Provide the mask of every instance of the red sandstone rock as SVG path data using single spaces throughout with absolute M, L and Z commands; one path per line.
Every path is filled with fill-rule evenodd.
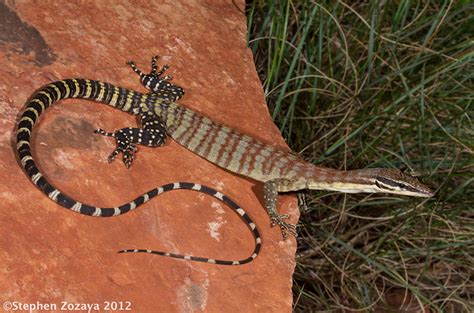
M 119 205 L 156 186 L 175 181 L 190 181 L 211 186 L 235 199 L 255 220 L 263 236 L 263 248 L 259 257 L 247 266 L 229 267 L 192 262 L 142 254 L 115 254 L 122 248 L 147 248 L 214 258 L 237 259 L 248 256 L 253 249 L 253 238 L 243 222 L 225 206 L 209 197 L 189 191 L 174 191 L 163 195 L 130 213 L 115 218 L 94 218 L 77 214 L 63 208 L 48 199 L 28 179 L 19 166 L 14 153 L 14 132 L 18 115 L 33 91 L 51 81 L 71 77 L 98 79 L 133 89 L 142 90 L 137 78 L 125 64 L 125 60 L 134 60 L 140 68 L 147 69 L 152 55 L 161 54 L 160 64 L 168 63 L 175 82 L 185 88 L 186 94 L 181 103 L 244 132 L 283 147 L 285 143 L 270 119 L 250 51 L 246 46 L 246 21 L 243 11 L 243 1 L 144 1 L 131 4 L 126 1 L 67 2 L 39 1 L 34 3 L 26 1 L 0 3 L 0 63 L 1 68 L 0 101 L 0 165 L 1 173 L 0 194 L 0 266 L 0 300 L 57 305 L 58 311 L 62 302 L 81 304 L 99 304 L 103 310 L 105 302 L 121 302 L 136 312 L 263 312 L 291 311 L 291 277 L 294 267 L 295 240 L 282 242 L 278 228 L 269 228 L 269 219 L 262 205 L 262 184 L 228 173 L 194 155 L 170 140 L 165 147 L 153 149 L 141 147 L 134 165 L 128 171 L 119 161 L 107 165 L 106 158 L 115 146 L 112 141 L 93 134 L 95 127 L 111 130 L 136 124 L 134 117 L 97 103 L 80 100 L 67 100 L 50 109 L 35 130 L 34 150 L 37 161 L 49 180 L 67 194 L 87 203 L 99 206 Z M 283 211 L 297 217 L 296 201 L 289 195 L 279 198 Z

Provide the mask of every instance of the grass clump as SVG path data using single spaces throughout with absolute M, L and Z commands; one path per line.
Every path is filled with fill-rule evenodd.
M 351 1 L 248 1 L 249 41 L 273 117 L 291 148 L 313 163 L 339 169 L 352 169 L 368 167 L 398 167 L 419 175 L 422 181 L 436 189 L 436 197 L 429 199 L 360 194 L 353 195 L 325 192 L 308 193 L 300 222 L 297 265 L 294 277 L 294 311 L 380 311 L 417 309 L 434 312 L 467 312 L 472 309 L 474 293 L 473 267 L 474 263 L 474 151 L 473 102 L 474 48 L 473 42 L 474 6 L 468 1 Z

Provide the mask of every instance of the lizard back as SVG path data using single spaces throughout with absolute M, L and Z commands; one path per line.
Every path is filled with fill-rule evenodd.
M 229 171 L 249 177 L 261 182 L 283 177 L 290 178 L 297 177 L 309 170 L 314 171 L 316 167 L 295 155 L 223 125 L 213 121 L 209 118 L 183 106 L 173 103 L 160 103 L 154 107 L 155 114 L 159 116 L 164 121 L 169 136 L 173 138 L 176 142 L 205 159 Z

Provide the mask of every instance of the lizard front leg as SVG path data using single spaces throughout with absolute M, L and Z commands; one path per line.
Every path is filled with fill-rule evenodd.
M 288 233 L 297 238 L 296 226 L 292 224 L 285 222 L 284 220 L 289 218 L 289 214 L 280 214 L 277 210 L 277 199 L 278 191 L 281 191 L 281 187 L 289 182 L 287 179 L 274 179 L 264 183 L 263 190 L 264 204 L 267 211 L 269 215 L 271 222 L 271 227 L 278 225 L 280 228 L 283 238 L 283 239 L 287 239 Z
M 166 130 L 164 125 L 160 119 L 153 114 L 149 113 L 143 113 L 140 115 L 142 128 L 135 128 L 129 127 L 120 129 L 112 133 L 104 131 L 103 129 L 99 129 L 95 130 L 95 133 L 115 138 L 118 147 L 109 155 L 108 160 L 111 163 L 119 153 L 123 153 L 123 161 L 126 167 L 129 168 L 135 158 L 135 153 L 138 151 L 136 144 L 152 147 L 162 146 L 165 142 L 166 138 Z

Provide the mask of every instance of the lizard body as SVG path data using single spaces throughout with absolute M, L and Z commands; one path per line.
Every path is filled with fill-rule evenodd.
M 98 81 L 78 78 L 61 80 L 50 84 L 39 90 L 28 103 L 20 118 L 17 134 L 17 151 L 21 163 L 32 182 L 36 185 L 51 199 L 64 207 L 80 213 L 95 216 L 116 216 L 127 212 L 146 202 L 161 192 L 180 188 L 197 190 L 218 198 L 226 203 L 244 219 L 255 237 L 255 250 L 249 258 L 238 261 L 226 261 L 179 255 L 143 249 L 128 249 L 121 252 L 145 252 L 198 261 L 229 265 L 236 265 L 249 262 L 257 257 L 260 247 L 261 239 L 255 225 L 245 211 L 227 197 L 208 187 L 190 183 L 175 183 L 156 188 L 128 203 L 115 208 L 100 208 L 82 203 L 71 198 L 61 192 L 47 181 L 37 168 L 31 152 L 31 136 L 34 125 L 47 108 L 59 100 L 69 98 L 78 98 L 101 102 L 125 112 L 139 116 L 142 128 L 124 128 L 111 133 L 98 129 L 96 133 L 115 138 L 118 146 L 109 157 L 109 161 L 113 160 L 117 154 L 123 153 L 123 161 L 128 168 L 132 164 L 138 144 L 154 147 L 163 145 L 167 135 L 190 151 L 219 166 L 230 171 L 264 183 L 264 203 L 273 225 L 278 224 L 285 239 L 288 233 L 296 235 L 295 226 L 284 221 L 289 215 L 277 213 L 277 192 L 295 191 L 302 189 L 320 189 L 347 192 L 384 192 L 428 197 L 433 195 L 431 191 L 413 177 L 394 169 L 369 169 L 349 171 L 340 171 L 316 166 L 303 160 L 295 155 L 215 122 L 209 118 L 175 102 L 185 93 L 181 87 L 171 84 L 169 76 L 162 77 L 167 65 L 157 72 L 155 56 L 152 62 L 152 71 L 148 74 L 141 73 L 132 62 L 128 63 L 140 77 L 141 83 L 152 92 L 146 94 Z

